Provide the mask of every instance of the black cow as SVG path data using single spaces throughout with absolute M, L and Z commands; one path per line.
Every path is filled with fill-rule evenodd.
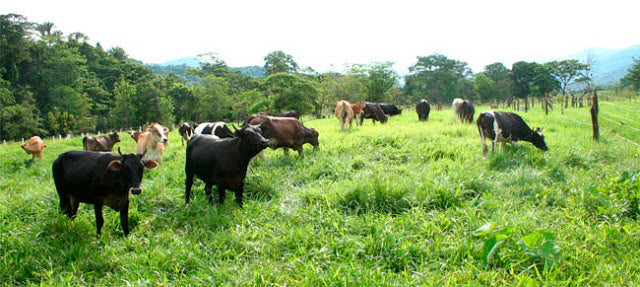
M 387 122 L 388 118 L 388 117 L 384 112 L 380 106 L 379 104 L 375 103 L 368 102 L 364 102 L 364 106 L 363 108 L 362 115 L 359 119 L 359 124 L 362 125 L 362 121 L 366 118 L 368 118 L 372 119 L 373 124 L 375 124 L 376 120 L 381 122 L 383 124 Z
M 473 122 L 473 119 L 475 111 L 474 107 L 469 100 L 464 100 L 461 105 L 460 108 L 459 113 L 458 115 L 461 122 L 462 123 L 466 122 L 471 123 Z
M 220 121 L 211 123 L 210 122 L 202 123 L 198 124 L 194 131 L 194 134 L 207 134 L 215 136 L 219 138 L 229 138 L 234 137 L 234 133 L 228 127 L 225 122 Z
M 291 111 L 284 112 L 280 114 L 280 117 L 290 117 L 298 119 L 300 118 L 300 113 L 298 111 L 294 110 L 289 110 Z
M 181 137 L 181 142 L 183 147 L 184 146 L 184 142 L 189 140 L 190 138 L 194 133 L 194 131 L 197 126 L 196 124 L 192 124 L 188 122 L 184 122 L 179 125 L 179 133 Z
M 501 142 L 502 148 L 507 141 L 515 146 L 517 141 L 525 141 L 530 142 L 536 147 L 546 152 L 548 149 L 544 141 L 544 137 L 540 128 L 538 128 L 533 132 L 520 116 L 514 113 L 511 113 L 487 111 L 481 113 L 477 120 L 477 124 L 480 137 L 483 148 L 483 154 L 486 155 L 488 149 L 484 138 L 489 138 L 492 142 L 492 152 L 495 152 L 495 146 L 496 142 Z
M 424 121 L 428 120 L 429 115 L 430 111 L 430 106 L 427 100 L 423 99 L 421 99 L 416 106 L 416 111 L 419 117 L 419 121 Z
M 210 135 L 196 135 L 188 141 L 186 151 L 186 162 L 185 166 L 186 180 L 185 198 L 188 205 L 194 176 L 196 176 L 205 182 L 205 191 L 210 203 L 213 199 L 211 186 L 216 185 L 220 204 L 224 203 L 226 189 L 234 190 L 238 206 L 242 207 L 244 181 L 249 161 L 257 154 L 268 146 L 268 140 L 262 137 L 260 128 L 250 125 L 245 125 L 236 129 L 236 137 L 220 139 Z
M 129 234 L 128 219 L 129 193 L 139 195 L 142 191 L 141 184 L 144 168 L 153 169 L 159 164 L 152 160 L 143 160 L 144 154 L 121 154 L 118 148 L 119 155 L 104 152 L 70 151 L 63 153 L 53 162 L 52 170 L 55 184 L 60 200 L 60 207 L 64 214 L 71 218 L 75 218 L 80 202 L 93 204 L 96 218 L 97 235 L 99 235 L 104 222 L 102 211 L 103 205 L 107 205 L 116 211 L 120 212 L 121 223 L 125 236 Z
M 389 115 L 390 116 L 398 115 L 402 113 L 402 110 L 400 109 L 396 106 L 392 104 L 383 103 L 379 103 L 379 105 L 385 114 Z

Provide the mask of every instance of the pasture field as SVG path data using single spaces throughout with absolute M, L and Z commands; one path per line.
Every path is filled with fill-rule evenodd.
M 315 150 L 306 144 L 304 159 L 293 152 L 287 157 L 280 151 L 265 150 L 266 160 L 253 159 L 247 176 L 244 210 L 237 207 L 230 192 L 224 205 L 207 204 L 201 181 L 196 180 L 193 200 L 187 207 L 184 200 L 184 153 L 177 132 L 173 130 L 160 167 L 144 174 L 144 193 L 131 197 L 130 216 L 131 234 L 124 238 L 117 213 L 105 207 L 105 222 L 100 239 L 95 234 L 95 217 L 91 206 L 82 203 L 77 218 L 71 221 L 60 212 L 51 173 L 51 163 L 63 151 L 82 148 L 81 138 L 55 142 L 45 139 L 44 161 L 33 163 L 16 143 L 0 147 L 0 285 L 257 285 L 324 286 L 483 285 L 640 285 L 639 165 L 640 161 L 640 101 L 601 102 L 601 142 L 593 142 L 588 108 L 566 110 L 564 116 L 557 110 L 546 117 L 538 106 L 527 113 L 519 112 L 531 127 L 543 126 L 549 152 L 542 152 L 526 142 L 483 158 L 476 125 L 460 125 L 449 110 L 432 111 L 428 122 L 419 122 L 413 109 L 392 118 L 387 125 L 372 125 L 370 120 L 348 132 L 341 132 L 337 119 L 304 120 L 305 125 L 320 130 L 320 148 Z M 123 152 L 134 152 L 134 141 L 124 133 L 121 144 Z M 476 115 L 488 107 L 476 107 Z

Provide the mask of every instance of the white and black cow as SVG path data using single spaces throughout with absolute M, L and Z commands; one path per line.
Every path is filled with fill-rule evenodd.
M 118 148 L 119 155 L 107 152 L 73 151 L 64 152 L 53 162 L 52 171 L 56 188 L 60 199 L 60 207 L 64 214 L 73 219 L 76 215 L 81 202 L 94 205 L 97 233 L 99 235 L 104 222 L 102 211 L 102 207 L 106 205 L 119 212 L 122 226 L 125 236 L 129 234 L 128 217 L 129 194 L 142 194 L 141 182 L 143 177 L 144 168 L 152 169 L 159 165 L 153 160 L 143 160 L 144 154 L 122 154 Z
M 428 120 L 429 115 L 430 111 L 430 106 L 427 100 L 425 99 L 421 99 L 416 106 L 416 111 L 419 117 L 419 121 L 424 121 Z
M 224 203 L 226 189 L 234 191 L 237 204 L 242 208 L 243 200 L 243 187 L 249 161 L 256 155 L 268 146 L 269 141 L 262 136 L 260 128 L 250 125 L 245 125 L 236 129 L 236 137 L 219 139 L 215 136 L 203 134 L 194 136 L 187 142 L 185 170 L 186 175 L 185 188 L 185 199 L 188 204 L 195 175 L 205 182 L 205 191 L 210 203 L 213 199 L 211 194 L 213 185 L 217 187 L 219 203 Z
M 223 138 L 230 138 L 234 137 L 234 133 L 229 129 L 225 122 L 220 121 L 218 122 L 207 122 L 198 124 L 194 131 L 194 135 L 203 134 L 207 134 L 212 135 L 220 139 Z
M 492 152 L 495 152 L 495 148 L 496 142 L 500 142 L 502 147 L 508 142 L 515 146 L 517 141 L 525 141 L 530 142 L 536 147 L 546 152 L 548 149 L 544 141 L 544 137 L 540 128 L 538 128 L 533 132 L 520 116 L 514 113 L 489 111 L 483 111 L 477 119 L 477 124 L 480 137 L 483 148 L 483 155 L 487 154 L 488 148 L 485 142 L 485 138 L 492 140 Z

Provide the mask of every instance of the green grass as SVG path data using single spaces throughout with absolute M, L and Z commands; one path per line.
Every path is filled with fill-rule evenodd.
M 640 117 L 640 102 L 603 102 L 601 106 L 601 142 L 592 141 L 588 109 L 568 109 L 563 116 L 556 110 L 547 117 L 537 106 L 533 111 L 520 113 L 531 127 L 543 126 L 549 151 L 544 153 L 527 142 L 484 157 L 475 125 L 459 125 L 449 110 L 433 111 L 428 122 L 418 122 L 416 113 L 407 110 L 384 125 L 367 123 L 342 133 L 335 117 L 319 120 L 304 119 L 306 125 L 320 130 L 320 149 L 305 146 L 305 158 L 267 149 L 265 160 L 253 159 L 245 182 L 246 198 L 243 211 L 236 206 L 231 192 L 223 206 L 207 204 L 202 182 L 196 180 L 192 204 L 184 205 L 184 150 L 174 130 L 160 168 L 145 173 L 143 194 L 131 197 L 129 238 L 123 237 L 117 213 L 105 207 L 105 224 L 100 239 L 95 234 L 95 218 L 91 207 L 84 204 L 73 222 L 60 213 L 50 165 L 60 152 L 82 148 L 81 139 L 51 142 L 48 138 L 43 161 L 32 163 L 16 142 L 0 148 L 0 285 L 149 285 L 153 284 L 198 285 L 347 285 L 354 286 L 531 284 L 574 285 L 640 285 L 640 228 L 638 224 Z M 123 134 L 122 152 L 134 152 L 134 141 Z

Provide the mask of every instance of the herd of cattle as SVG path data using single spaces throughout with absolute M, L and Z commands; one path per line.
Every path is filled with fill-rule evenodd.
M 185 201 L 189 204 L 193 180 L 196 176 L 205 183 L 205 192 L 209 201 L 213 202 L 212 187 L 216 185 L 219 204 L 224 202 L 226 190 L 234 191 L 237 204 L 242 208 L 244 181 L 250 160 L 267 148 L 284 148 L 285 155 L 290 147 L 303 156 L 302 146 L 307 143 L 319 147 L 319 132 L 313 128 L 308 128 L 299 120 L 300 114 L 295 111 L 289 111 L 276 117 L 264 112 L 246 117 L 244 124 L 232 131 L 224 122 L 210 122 L 195 124 L 186 122 L 179 125 L 179 132 L 183 146 L 187 141 L 185 168 Z M 129 194 L 140 194 L 142 190 L 141 183 L 144 170 L 156 168 L 161 162 L 163 150 L 168 143 L 168 128 L 154 122 L 141 132 L 129 132 L 136 144 L 137 154 L 122 154 L 118 147 L 118 154 L 111 153 L 115 144 L 121 141 L 117 133 L 97 137 L 87 136 L 83 138 L 84 151 L 68 151 L 61 154 L 53 163 L 53 177 L 60 200 L 60 207 L 64 214 L 71 218 L 75 218 L 80 202 L 94 205 L 97 233 L 100 234 L 103 223 L 102 208 L 105 204 L 120 213 L 121 223 L 125 235 L 129 234 L 128 221 Z M 485 111 L 476 119 L 484 155 L 489 151 L 484 139 L 491 139 L 493 152 L 497 143 L 515 145 L 517 141 L 529 141 L 536 147 L 546 151 L 547 147 L 540 129 L 531 130 L 518 114 L 490 111 Z M 338 102 L 334 111 L 342 130 L 349 130 L 355 116 L 357 125 L 362 125 L 364 119 L 386 123 L 391 116 L 401 114 L 402 110 L 391 104 L 364 102 L 349 103 L 343 100 Z M 461 123 L 473 121 L 474 108 L 470 101 L 457 98 L 453 101 L 452 108 Z M 38 137 L 33 137 L 21 147 L 34 158 L 42 156 L 42 149 L 47 145 Z M 423 99 L 417 103 L 416 110 L 420 121 L 428 120 L 430 109 L 428 101 Z

